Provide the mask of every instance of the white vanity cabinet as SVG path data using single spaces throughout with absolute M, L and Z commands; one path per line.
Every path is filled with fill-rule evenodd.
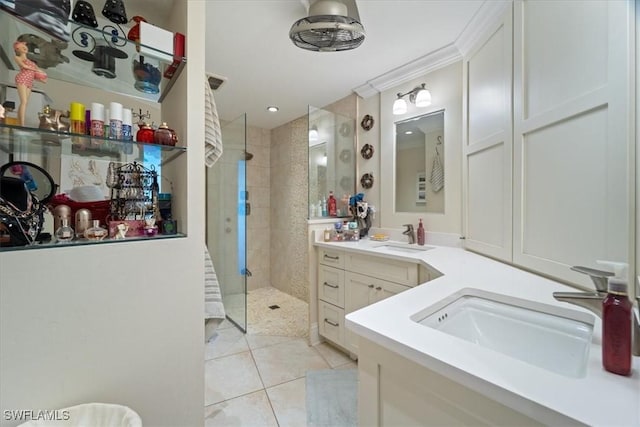
M 345 315 L 359 309 L 409 289 L 432 278 L 431 272 L 425 267 L 414 262 L 391 259 L 380 256 L 322 248 L 319 250 L 317 283 L 318 301 L 318 329 L 321 336 L 357 356 L 358 352 L 358 341 L 357 336 L 345 328 Z

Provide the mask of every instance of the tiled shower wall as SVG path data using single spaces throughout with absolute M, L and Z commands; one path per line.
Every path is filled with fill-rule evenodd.
M 271 285 L 284 292 L 309 303 L 309 292 L 307 254 L 308 176 L 308 117 L 304 116 L 271 131 L 271 272 Z M 344 116 L 355 118 L 357 114 L 357 96 L 353 94 L 328 106 L 322 108 Z
M 247 266 L 252 273 L 247 279 L 247 291 L 271 285 L 271 261 L 270 257 L 271 235 L 270 231 L 271 223 L 270 181 L 271 167 L 271 130 L 248 126 L 247 131 L 247 150 L 254 157 L 246 163 L 247 189 L 249 193 L 249 199 L 251 210 L 250 214 L 247 218 Z
M 276 288 L 306 302 L 309 302 L 307 255 L 307 198 L 308 184 L 307 179 L 308 159 L 308 118 L 305 116 L 272 130 L 271 139 L 271 285 Z

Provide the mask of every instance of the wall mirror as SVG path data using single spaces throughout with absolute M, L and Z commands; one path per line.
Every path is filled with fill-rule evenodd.
M 395 123 L 395 202 L 396 212 L 419 213 L 444 213 L 445 200 L 444 165 L 444 109 L 435 112 L 401 121 Z
M 332 190 L 337 201 L 338 216 L 348 216 L 348 209 L 344 198 L 355 194 L 356 170 L 355 135 L 355 120 L 326 110 L 309 107 L 309 127 L 308 184 L 309 218 L 318 218 L 324 216 L 322 210 L 322 201 L 327 199 L 330 191 Z

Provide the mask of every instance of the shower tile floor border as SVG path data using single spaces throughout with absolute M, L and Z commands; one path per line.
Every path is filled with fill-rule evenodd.
M 309 346 L 306 338 L 291 336 L 244 334 L 227 319 L 218 328 L 215 335 L 205 346 L 205 427 L 230 426 L 306 426 L 306 389 L 305 376 L 307 370 L 356 368 L 357 364 L 346 355 L 325 342 L 315 346 Z

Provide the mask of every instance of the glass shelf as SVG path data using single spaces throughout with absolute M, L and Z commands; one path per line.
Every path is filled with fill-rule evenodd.
M 186 147 L 161 145 L 157 144 L 109 139 L 77 134 L 55 132 L 46 130 L 0 124 L 0 152 L 10 156 L 34 155 L 39 156 L 45 155 L 50 158 L 60 157 L 61 155 L 96 156 L 103 160 L 122 162 L 130 162 L 137 161 L 142 163 L 145 153 L 154 152 L 159 158 L 159 165 L 164 166 L 187 151 Z
M 99 241 L 92 241 L 85 239 L 73 240 L 69 242 L 56 242 L 54 237 L 51 242 L 22 246 L 0 246 L 0 252 L 41 249 L 54 248 L 84 247 L 90 245 L 98 245 L 116 243 L 126 243 L 142 241 L 155 241 L 187 237 L 185 234 L 178 233 L 178 234 L 165 235 L 159 234 L 153 237 L 146 237 L 142 236 L 136 237 L 130 237 L 123 239 L 106 239 Z
M 135 43 L 125 38 L 127 33 L 122 34 L 121 30 L 127 32 L 129 28 L 124 28 L 98 17 L 99 27 L 95 29 L 70 21 L 68 25 L 71 38 L 67 43 L 62 43 L 59 58 L 61 62 L 56 65 L 45 67 L 29 52 L 28 57 L 38 63 L 47 74 L 48 78 L 119 93 L 154 102 L 162 102 L 179 76 L 187 59 L 182 57 L 178 67 L 171 79 L 162 77 L 166 69 L 173 61 L 173 53 L 160 51 L 151 47 Z M 17 66 L 14 62 L 13 42 L 22 34 L 31 34 L 46 42 L 52 42 L 51 36 L 5 11 L 0 11 L 0 57 L 9 69 L 17 70 Z M 140 63 L 141 49 L 145 52 L 143 63 L 147 63 L 146 71 L 152 70 L 153 80 L 158 81 L 159 93 L 149 93 L 136 89 L 135 85 L 150 91 L 150 86 L 143 84 L 134 77 L 134 63 Z M 107 66 L 95 67 L 92 58 L 97 58 L 95 44 L 104 45 L 104 51 L 108 53 Z M 141 76 L 140 70 L 136 75 Z

